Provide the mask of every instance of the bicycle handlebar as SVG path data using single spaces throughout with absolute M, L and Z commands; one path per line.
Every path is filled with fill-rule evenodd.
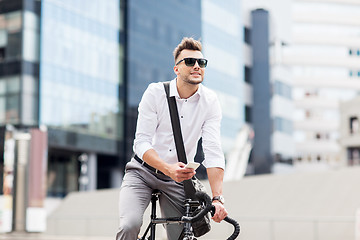
M 203 217 L 209 212 L 211 212 L 212 217 L 215 213 L 215 208 L 212 204 L 211 199 L 205 192 L 196 192 L 195 197 L 201 201 L 205 203 L 205 208 L 202 210 L 196 215 L 192 217 L 188 217 L 184 216 L 180 219 L 185 222 L 190 222 L 192 223 L 197 221 Z M 224 220 L 234 226 L 234 230 L 232 234 L 227 240 L 235 240 L 238 236 L 240 233 L 240 226 L 237 221 L 227 216 Z

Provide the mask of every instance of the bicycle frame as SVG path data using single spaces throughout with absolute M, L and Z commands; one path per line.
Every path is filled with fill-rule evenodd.
M 177 224 L 184 223 L 184 228 L 182 238 L 190 240 L 195 239 L 192 231 L 191 230 L 191 222 L 189 221 L 184 221 L 181 217 L 165 218 L 157 218 L 156 213 L 156 203 L 158 200 L 161 193 L 160 191 L 156 190 L 152 193 L 151 202 L 151 220 L 143 235 L 139 240 L 155 240 L 156 225 L 159 224 Z M 187 199 L 185 202 L 185 217 L 190 217 L 191 212 L 191 208 L 199 205 L 199 201 L 192 201 L 191 199 Z M 146 238 L 146 234 L 147 235 L 150 230 L 150 234 L 149 238 Z

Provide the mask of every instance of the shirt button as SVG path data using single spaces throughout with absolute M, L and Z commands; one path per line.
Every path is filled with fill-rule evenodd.
M 184 101 L 187 102 L 187 100 Z
M 183 118 L 183 116 L 180 117 Z

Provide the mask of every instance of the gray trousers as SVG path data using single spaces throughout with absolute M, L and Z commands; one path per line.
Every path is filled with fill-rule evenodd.
M 126 166 L 125 173 L 120 191 L 119 206 L 120 219 L 119 230 L 116 237 L 116 240 L 136 240 L 139 234 L 140 229 L 143 222 L 143 218 L 144 212 L 149 204 L 151 199 L 151 194 L 154 189 L 159 189 L 162 193 L 159 198 L 162 217 L 171 217 L 182 216 L 184 212 L 184 206 L 185 196 L 183 186 L 182 184 L 176 182 L 169 177 L 161 174 L 157 174 L 148 169 L 135 160 L 133 158 Z M 183 228 L 183 225 L 175 224 L 166 225 L 168 239 L 173 240 L 178 240 L 179 237 Z

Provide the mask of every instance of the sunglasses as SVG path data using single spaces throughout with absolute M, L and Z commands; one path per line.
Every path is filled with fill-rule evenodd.
M 207 65 L 208 60 L 203 58 L 185 58 L 181 60 L 176 63 L 176 65 L 177 65 L 183 61 L 184 61 L 185 65 L 189 67 L 193 67 L 197 61 L 200 68 L 205 68 Z

